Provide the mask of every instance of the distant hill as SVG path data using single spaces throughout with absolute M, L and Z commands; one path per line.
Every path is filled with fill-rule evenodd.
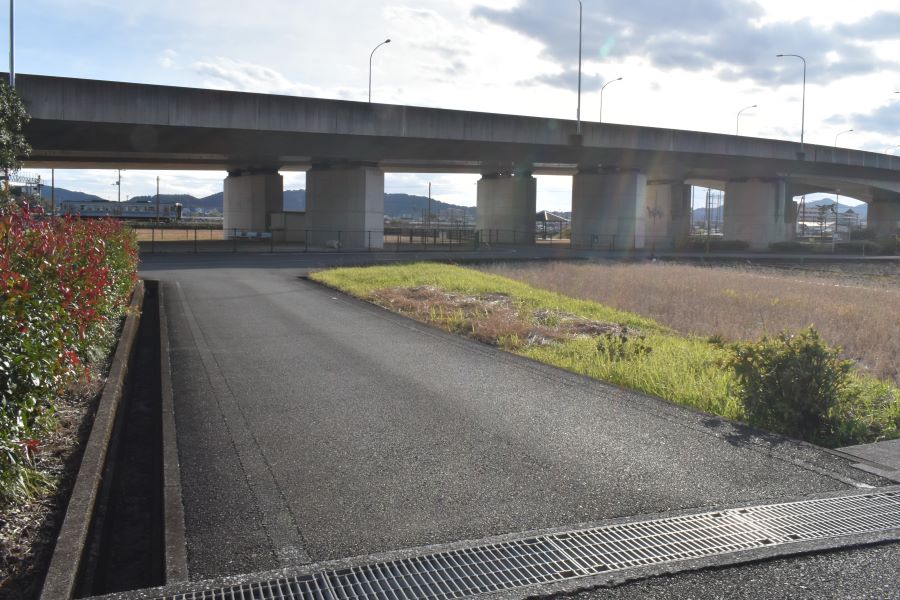
M 50 186 L 45 185 L 41 187 L 41 197 L 49 201 L 51 196 L 55 197 L 55 201 L 58 203 L 66 201 L 73 201 L 88 202 L 101 201 L 104 199 L 95 195 L 82 192 L 74 191 L 59 187 L 55 188 L 55 192 L 52 191 Z
M 402 193 L 385 193 L 384 209 L 385 215 L 390 218 L 401 219 L 421 219 L 423 214 L 427 214 L 429 202 L 427 197 Z M 464 214 L 466 219 L 474 220 L 476 213 L 476 208 L 459 206 L 432 199 L 431 204 L 431 212 L 434 217 L 443 217 L 447 219 L 462 219 Z
M 387 193 L 385 197 L 385 214 L 388 218 L 405 219 L 413 219 L 422 218 L 423 211 L 428 211 L 428 197 L 397 193 Z M 224 195 L 223 191 L 201 198 L 186 194 L 160 194 L 160 203 L 180 203 L 187 209 L 217 210 L 222 211 Z M 475 218 L 475 207 L 463 207 L 431 199 L 432 213 L 435 217 L 441 216 L 450 219 L 461 219 L 464 213 L 469 221 Z M 306 207 L 306 191 L 302 189 L 296 190 L 285 190 L 283 194 L 283 206 L 285 211 L 304 211 Z M 56 187 L 56 202 L 79 201 L 85 202 L 105 201 L 98 196 Z M 130 201 L 155 201 L 155 195 L 131 196 Z M 50 198 L 50 189 L 46 185 L 42 191 L 45 198 Z

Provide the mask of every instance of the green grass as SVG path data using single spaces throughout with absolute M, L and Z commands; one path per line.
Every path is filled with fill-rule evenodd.
M 482 273 L 474 270 L 451 265 L 432 263 L 417 263 L 407 265 L 342 268 L 314 273 L 309 278 L 357 297 L 366 298 L 377 290 L 398 287 L 415 287 L 429 285 L 449 291 L 474 295 L 493 294 L 506 294 L 525 307 L 537 310 L 541 308 L 573 313 L 593 320 L 614 322 L 641 329 L 646 332 L 669 332 L 670 330 L 645 317 L 611 308 L 594 302 L 575 299 L 557 293 L 539 289 L 504 277 Z
M 724 366 L 730 350 L 720 344 L 712 343 L 703 338 L 681 335 L 643 316 L 611 308 L 595 302 L 573 298 L 500 276 L 451 265 L 431 263 L 337 269 L 312 273 L 311 279 L 358 297 L 371 300 L 376 292 L 390 289 L 432 286 L 448 292 L 477 296 L 499 294 L 508 296 L 524 316 L 543 310 L 574 314 L 594 321 L 619 324 L 638 331 L 642 337 L 626 342 L 623 351 L 610 351 L 603 337 L 578 337 L 543 345 L 530 345 L 501 336 L 494 341 L 498 346 L 520 355 L 576 373 L 646 393 L 709 413 L 737 420 L 746 419 L 743 404 L 734 392 L 736 381 L 734 371 Z M 840 426 L 829 445 L 837 446 L 900 437 L 900 390 L 890 383 L 855 373 L 852 377 L 853 397 L 837 407 Z M 472 334 L 463 315 L 457 311 L 431 310 L 419 318 L 449 332 Z

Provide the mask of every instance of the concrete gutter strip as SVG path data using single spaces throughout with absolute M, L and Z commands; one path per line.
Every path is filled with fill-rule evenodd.
M 139 326 L 144 295 L 144 283 L 140 280 L 135 286 L 129 310 L 100 400 L 75 483 L 40 596 L 41 600 L 69 600 L 74 596 L 76 582 L 95 509 L 97 497 L 101 486 L 109 445 L 122 396 L 130 357 Z
M 167 318 L 164 299 L 163 287 L 161 284 L 158 289 L 161 385 L 162 401 L 162 440 L 165 570 L 165 581 L 167 585 L 188 580 L 189 574 L 187 564 L 184 511 L 182 497 L 181 481 L 174 412 L 174 397 L 171 374 L 170 347 Z

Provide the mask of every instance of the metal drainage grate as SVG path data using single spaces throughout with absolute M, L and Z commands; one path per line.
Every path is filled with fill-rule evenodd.
M 607 572 L 798 542 L 874 532 L 900 528 L 900 491 L 775 504 L 605 526 L 449 551 L 298 576 L 167 596 L 163 600 L 444 600 L 582 577 Z

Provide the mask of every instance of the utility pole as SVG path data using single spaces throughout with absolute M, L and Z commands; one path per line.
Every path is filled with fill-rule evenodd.
M 10 41 L 9 58 L 10 62 L 9 71 L 9 84 L 11 88 L 15 89 L 15 77 L 14 54 L 14 45 L 15 33 L 14 24 L 15 4 L 14 0 L 10 0 L 10 10 L 9 14 L 10 30 Z
M 113 185 L 116 185 L 118 189 L 118 193 L 117 200 L 120 204 L 121 200 L 121 169 L 118 169 L 118 177 L 116 183 Z
M 428 184 L 428 226 L 431 227 L 432 213 L 432 202 L 431 191 L 431 181 Z
M 156 221 L 157 225 L 159 224 L 160 210 L 160 204 L 159 181 L 159 176 L 157 176 L 156 181 Z
M 55 170 L 53 167 L 51 170 L 51 216 L 55 214 Z

